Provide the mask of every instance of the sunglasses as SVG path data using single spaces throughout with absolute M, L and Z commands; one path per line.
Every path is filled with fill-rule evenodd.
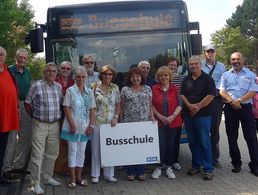
M 88 61 L 90 62 L 83 62 L 83 64 L 94 64 L 96 62 L 92 61 Z
M 103 73 L 104 76 L 113 76 L 113 74 L 111 73 Z
M 215 50 L 214 50 L 210 49 L 212 50 L 207 50 L 206 53 L 215 53 Z
M 71 70 L 71 68 L 69 67 L 61 67 L 62 70 Z

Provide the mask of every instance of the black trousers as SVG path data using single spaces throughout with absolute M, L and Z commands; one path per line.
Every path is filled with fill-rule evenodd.
M 240 167 L 242 165 L 241 156 L 237 142 L 238 136 L 239 122 L 241 122 L 242 129 L 245 141 L 246 141 L 248 148 L 251 161 L 249 164 L 250 169 L 258 169 L 258 147 L 256 131 L 256 126 L 254 117 L 252 112 L 252 108 L 251 104 L 242 104 L 240 109 L 237 110 L 231 107 L 230 104 L 225 104 L 225 110 L 224 108 L 225 118 L 226 131 L 228 138 L 230 156 L 232 160 L 232 162 L 231 162 L 233 166 L 238 166 Z
M 215 97 L 212 104 L 212 116 L 211 133 L 211 143 L 213 158 L 213 164 L 219 162 L 220 151 L 219 146 L 219 142 L 220 138 L 219 129 L 222 116 L 223 105 L 224 105 L 223 101 L 220 95 L 219 97 Z
M 9 132 L 4 133 L 0 132 L 0 175 L 1 177 L 3 162 L 5 154 L 5 152 L 7 144 Z

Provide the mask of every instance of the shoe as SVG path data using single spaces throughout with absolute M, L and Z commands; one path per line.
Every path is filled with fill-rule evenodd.
M 156 179 L 158 179 L 161 175 L 161 169 L 160 168 L 156 168 L 153 172 L 151 176 L 151 178 Z
M 115 167 L 115 173 L 120 174 L 121 172 L 122 174 L 124 170 L 125 170 L 123 166 L 117 166 L 119 167 Z
M 39 184 L 35 184 L 37 185 L 33 186 L 30 188 L 31 192 L 32 192 L 38 195 L 43 194 L 44 194 L 44 191 Z
M 61 185 L 61 183 L 51 177 L 49 177 L 45 182 L 46 185 L 59 186 Z
M 14 173 L 11 171 L 6 171 L 8 172 L 3 172 L 3 177 L 7 179 L 8 180 L 15 180 L 20 179 L 21 175 L 20 177 L 20 174 Z
M 80 186 L 84 187 L 88 186 L 88 183 L 86 179 L 81 179 L 80 181 L 76 181 L 76 184 Z
M 72 182 L 68 184 L 68 188 L 73 189 L 77 188 L 76 187 L 76 184 Z
M 32 174 L 31 173 L 29 170 L 21 168 L 22 169 L 13 169 L 12 172 L 15 173 L 26 175 Z
M 213 165 L 215 168 L 220 169 L 222 168 L 222 166 L 220 162 L 215 162 Z
M 127 178 L 128 181 L 133 181 L 135 179 L 134 175 L 128 175 Z
M 177 170 L 181 170 L 181 167 L 179 163 L 174 163 L 173 166 L 174 169 Z
M 251 169 L 251 171 L 250 172 L 257 177 L 258 177 L 258 169 Z
M 208 172 L 206 173 L 205 174 L 202 179 L 205 181 L 208 181 L 213 179 L 213 174 Z
M 117 179 L 114 177 L 108 177 L 104 176 L 104 180 L 111 182 L 117 182 Z
M 234 168 L 232 170 L 233 173 L 239 173 L 241 171 L 241 167 L 239 166 L 234 166 Z
M 166 172 L 167 177 L 170 179 L 175 179 L 176 177 L 173 171 L 170 167 L 167 167 Z
M 200 173 L 200 170 L 196 170 L 191 168 L 191 170 L 190 168 L 187 172 L 188 175 L 192 176 L 197 174 Z
M 99 181 L 99 177 L 92 177 L 91 181 L 93 184 L 97 184 Z
M 9 187 L 11 184 L 11 182 L 10 182 L 6 179 L 5 178 L 0 176 L 0 186 L 3 187 Z
M 137 180 L 141 181 L 145 181 L 145 179 L 146 179 L 144 174 L 139 175 L 137 176 Z

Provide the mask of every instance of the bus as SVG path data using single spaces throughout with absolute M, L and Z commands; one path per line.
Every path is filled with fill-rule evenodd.
M 113 66 L 117 72 L 126 73 L 130 66 L 138 64 L 139 61 L 146 60 L 151 64 L 151 74 L 154 74 L 159 67 L 165 64 L 166 58 L 172 56 L 176 57 L 180 60 L 182 64 L 186 64 L 188 59 L 192 55 L 199 55 L 202 51 L 202 41 L 198 22 L 189 22 L 187 7 L 185 2 L 181 0 L 139 0 L 135 1 L 129 1 L 92 3 L 73 5 L 58 6 L 49 8 L 47 14 L 47 20 L 46 24 L 40 25 L 36 24 L 36 28 L 30 31 L 28 42 L 30 42 L 32 53 L 43 52 L 43 32 L 45 35 L 45 54 L 47 63 L 52 61 L 59 65 L 62 61 L 70 61 L 74 67 L 81 64 L 81 60 L 84 55 L 90 55 L 95 57 L 98 67 L 108 64 Z

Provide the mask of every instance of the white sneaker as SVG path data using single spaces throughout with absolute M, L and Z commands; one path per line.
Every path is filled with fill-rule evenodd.
M 38 195 L 43 194 L 44 194 L 44 191 L 39 184 L 35 184 L 37 185 L 33 186 L 30 188 L 31 192 L 32 192 Z
M 173 166 L 174 169 L 177 170 L 181 170 L 181 167 L 179 163 L 174 163 Z
M 170 167 L 167 167 L 166 172 L 167 177 L 170 179 L 175 179 L 176 177 L 173 171 Z
M 51 177 L 49 177 L 45 182 L 46 185 L 58 186 L 62 184 L 61 183 Z
M 153 179 L 158 179 L 161 175 L 161 169 L 160 168 L 156 168 L 153 172 L 151 176 Z
M 95 184 L 97 184 L 99 181 L 99 177 L 92 177 L 91 182 Z
M 117 179 L 114 177 L 108 177 L 104 176 L 104 180 L 106 180 L 112 182 L 117 182 Z

